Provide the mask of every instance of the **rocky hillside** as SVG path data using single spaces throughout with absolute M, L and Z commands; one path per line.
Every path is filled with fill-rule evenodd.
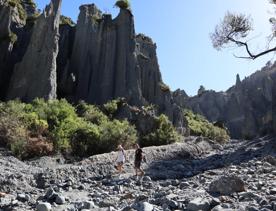
M 8 151 L 1 149 L 0 154 L 0 192 L 6 193 L 0 195 L 0 209 L 5 211 L 14 210 L 22 211 L 35 210 L 41 211 L 60 210 L 130 210 L 147 211 L 158 210 L 216 211 L 239 210 L 243 211 L 262 210 L 276 210 L 276 153 L 275 139 L 269 137 L 250 141 L 231 141 L 226 145 L 222 146 L 201 138 L 190 138 L 181 143 L 166 146 L 143 148 L 147 158 L 147 163 L 142 164 L 147 174 L 142 178 L 136 178 L 133 174 L 133 150 L 127 151 L 128 161 L 125 166 L 125 172 L 121 175 L 116 174 L 114 167 L 115 152 L 91 157 L 80 162 L 72 163 L 60 156 L 50 157 L 44 157 L 30 161 L 22 162 L 11 156 Z
M 267 134 L 275 131 L 275 124 L 276 120 L 275 115 L 276 85 L 276 63 L 274 64 L 268 63 L 264 68 L 241 81 L 239 75 L 237 75 L 236 84 L 225 92 L 217 92 L 210 90 L 199 90 L 198 95 L 191 98 L 186 98 L 184 105 L 191 109 L 195 112 L 204 115 L 210 121 L 214 122 L 219 121 L 224 122 L 230 131 L 232 137 L 237 138 L 251 138 L 261 134 Z
M 81 6 L 78 20 L 75 25 L 70 22 L 60 21 L 60 14 L 61 0 L 52 0 L 41 14 L 37 14 L 37 10 L 29 11 L 22 0 L 17 0 L 17 5 L 12 5 L 10 0 L 0 2 L 0 15 L 1 19 L 0 60 L 0 99 L 5 100 L 18 98 L 24 101 L 29 102 L 37 97 L 46 99 L 65 98 L 72 102 L 83 100 L 89 103 L 100 104 L 119 97 L 125 97 L 130 104 L 139 106 L 151 104 L 156 104 L 160 113 L 165 113 L 180 131 L 186 127 L 180 107 L 175 104 L 172 99 L 172 94 L 168 86 L 163 83 L 157 60 L 155 43 L 149 38 L 144 35 L 136 35 L 134 25 L 134 18 L 130 10 L 121 7 L 118 17 L 113 18 L 108 14 L 103 14 L 94 4 Z M 21 10 L 32 14 L 22 17 L 16 13 L 20 5 Z M 23 20 L 19 23 L 13 19 Z

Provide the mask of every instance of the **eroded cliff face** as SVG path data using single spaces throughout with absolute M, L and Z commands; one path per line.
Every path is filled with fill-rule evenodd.
M 75 40 L 70 65 L 70 72 L 75 74 L 77 79 L 75 86 L 74 95 L 77 100 L 81 99 L 91 103 L 101 104 L 118 97 L 125 97 L 129 102 L 137 104 L 141 103 L 141 93 L 139 87 L 138 74 L 135 55 L 135 37 L 133 16 L 129 10 L 122 9 L 117 17 L 113 21 L 110 15 L 102 15 L 95 5 L 85 5 L 80 7 L 80 13 L 76 29 Z
M 183 135 L 186 131 L 184 129 L 187 123 L 183 117 L 182 109 L 174 100 L 173 94 L 170 90 L 168 86 L 163 82 L 158 62 L 156 51 L 157 46 L 152 40 L 152 39 L 144 35 L 140 34 L 136 36 L 136 52 L 138 64 L 138 68 L 141 82 L 140 86 L 142 93 L 143 98 L 149 103 L 157 105 L 160 113 L 166 114 L 173 123 L 179 130 Z
M 143 35 L 136 36 L 134 26 L 134 18 L 130 11 L 126 9 L 121 9 L 119 14 L 116 18 L 112 19 L 111 15 L 103 14 L 94 4 L 81 6 L 78 21 L 74 30 L 68 26 L 61 28 L 61 37 L 60 42 L 61 50 L 58 57 L 59 64 L 61 65 L 58 69 L 59 92 L 62 96 L 73 101 L 85 100 L 87 102 L 97 104 L 103 104 L 110 100 L 120 97 L 124 97 L 129 104 L 139 106 L 151 104 L 158 105 L 158 109 L 160 113 L 165 113 L 176 126 L 183 129 L 185 122 L 180 107 L 173 102 L 172 98 L 172 94 L 165 84 L 163 84 L 156 54 L 156 46 L 150 38 Z M 74 42 L 71 49 L 69 42 L 73 37 Z
M 110 100 L 121 97 L 125 98 L 129 104 L 139 106 L 153 104 L 157 105 L 159 113 L 165 113 L 179 130 L 183 131 L 186 125 L 180 107 L 174 103 L 172 94 L 168 87 L 163 83 L 156 54 L 156 46 L 151 39 L 143 35 L 135 35 L 134 18 L 131 12 L 126 9 L 121 9 L 117 17 L 112 19 L 111 15 L 104 14 L 93 4 L 81 6 L 77 25 L 59 24 L 61 0 L 53 0 L 41 15 L 36 19 L 37 12 L 29 1 L 21 0 L 19 5 L 12 8 L 8 5 L 1 6 L 0 14 L 4 17 L 1 26 L 3 37 L 14 33 L 17 37 L 17 41 L 12 43 L 9 39 L 1 43 L 0 74 L 0 86 L 1 90 L 0 98 L 8 100 L 17 98 L 28 102 L 38 97 L 48 99 L 65 98 L 72 102 L 83 100 L 89 103 L 102 104 Z M 25 8 L 24 19 L 20 19 L 20 8 Z
M 237 76 L 236 85 L 225 92 L 206 91 L 200 95 L 186 99 L 186 106 L 196 112 L 206 116 L 208 120 L 215 122 L 216 121 L 221 121 L 225 122 L 231 133 L 232 137 L 237 138 L 252 138 L 258 135 L 270 133 L 276 131 L 275 122 L 275 101 L 276 97 L 275 93 L 276 71 L 276 63 L 273 65 L 268 65 L 261 70 L 255 73 L 249 77 L 241 81 L 238 75 Z
M 28 102 L 36 98 L 55 99 L 56 97 L 56 60 L 58 52 L 59 24 L 61 0 L 52 0 L 50 4 L 47 6 L 34 25 L 31 39 L 26 52 L 21 62 L 15 66 L 7 94 L 7 99 L 13 99 L 18 98 Z

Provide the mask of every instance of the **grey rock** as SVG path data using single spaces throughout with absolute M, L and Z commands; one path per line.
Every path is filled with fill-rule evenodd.
M 189 202 L 187 206 L 187 210 L 192 211 L 196 211 L 200 210 L 204 211 L 208 211 L 210 207 L 210 201 L 206 199 L 202 198 L 197 198 Z
M 153 211 L 154 208 L 153 205 L 147 202 L 141 202 L 137 205 L 139 206 L 135 209 L 138 211 Z
M 144 176 L 143 179 L 143 181 L 149 182 L 152 181 L 150 177 L 148 176 Z
M 26 194 L 18 194 L 17 196 L 17 200 L 22 202 L 26 202 L 30 200 L 30 196 Z
M 39 211 L 51 211 L 52 209 L 52 208 L 51 204 L 47 203 L 40 203 L 36 206 L 36 210 Z
M 271 196 L 272 195 L 276 195 L 276 188 L 272 188 L 270 191 Z
M 223 208 L 223 207 L 219 205 L 215 207 L 210 211 L 231 211 L 234 209 L 227 208 Z
M 228 195 L 237 192 L 241 192 L 245 190 L 245 185 L 243 181 L 238 177 L 233 175 L 228 175 L 230 176 L 223 176 L 211 182 L 209 186 L 209 191 L 213 193 L 217 193 L 224 194 Z
M 66 203 L 65 197 L 59 194 L 58 194 L 55 199 L 55 203 L 59 205 L 61 205 Z
M 83 209 L 88 209 L 88 210 L 96 208 L 96 207 L 93 201 L 85 201 L 83 204 L 82 210 Z

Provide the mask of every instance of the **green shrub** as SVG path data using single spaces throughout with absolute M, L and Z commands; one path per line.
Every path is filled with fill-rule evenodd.
M 86 125 L 88 126 L 77 129 L 71 138 L 71 142 L 72 150 L 73 154 L 82 157 L 93 155 L 101 151 L 100 148 L 102 148 L 99 138 L 99 136 L 100 136 L 98 127 L 94 125 Z
M 170 92 L 170 87 L 164 83 L 162 82 L 160 82 L 159 85 L 162 91 L 165 92 Z
M 157 126 L 154 131 L 141 138 L 140 143 L 143 147 L 150 146 L 157 146 L 171 144 L 179 141 L 180 140 L 180 136 L 177 132 L 172 124 L 166 115 L 163 114 L 156 118 L 156 124 Z
M 0 145 L 10 147 L 12 143 L 18 140 L 23 140 L 27 138 L 27 129 L 22 122 L 20 118 L 22 112 L 24 108 L 23 106 L 16 101 L 12 101 L 14 102 L 0 103 Z
M 23 159 L 24 158 L 26 157 L 26 152 L 25 147 L 26 149 L 27 141 L 24 139 L 20 139 L 16 140 L 10 143 L 10 148 L 13 154 L 19 158 Z
M 23 2 L 20 0 L 8 0 L 8 4 L 12 7 L 16 8 L 18 12 L 19 16 L 21 20 L 26 20 L 27 16 L 27 14 L 23 6 Z
M 104 122 L 104 123 L 100 125 L 100 140 L 104 150 L 105 148 L 107 151 L 111 151 L 116 149 L 119 144 L 123 145 L 125 149 L 126 148 L 130 148 L 137 140 L 137 133 L 135 127 L 131 125 L 128 121 L 124 120 L 125 121 L 114 120 L 112 121 Z
M 103 111 L 110 117 L 111 117 L 117 112 L 118 108 L 118 103 L 120 103 L 120 99 L 116 99 L 111 101 L 110 101 L 103 105 Z
M 215 126 L 202 116 L 198 114 L 194 114 L 192 111 L 188 110 L 184 110 L 184 115 L 188 123 L 188 127 L 190 131 L 191 135 L 207 137 L 220 143 L 224 143 L 228 141 L 230 138 L 226 130 L 222 128 Z
M 55 150 L 70 150 L 70 137 L 78 127 L 78 126 L 84 122 L 78 117 L 74 107 L 65 100 L 56 100 L 46 101 L 41 99 L 37 99 L 32 102 L 29 112 L 33 112 L 37 113 L 40 119 L 46 121 L 49 126 L 49 130 L 50 136 L 53 141 L 54 146 Z
M 69 17 L 67 17 L 63 15 L 61 15 L 60 18 L 60 25 L 65 25 L 74 26 L 75 24 L 71 18 Z
M 85 102 L 80 102 L 78 106 L 77 107 L 77 112 L 79 116 L 85 119 L 85 120 L 97 125 L 101 125 L 100 124 L 109 120 L 107 116 L 97 107 L 93 105 L 86 104 Z
M 120 143 L 126 148 L 130 148 L 137 141 L 137 137 L 135 128 L 126 121 L 122 121 L 114 120 L 112 121 L 108 121 L 102 122 L 99 126 L 89 124 L 77 130 L 72 137 L 71 142 L 72 150 L 74 154 L 82 157 L 87 156 L 109 152 L 115 150 Z
M 130 9 L 130 0 L 117 0 L 115 4 L 115 6 L 116 6 L 122 9 Z

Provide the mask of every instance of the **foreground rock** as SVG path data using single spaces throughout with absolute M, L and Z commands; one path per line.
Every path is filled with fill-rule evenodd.
M 217 193 L 221 194 L 226 195 L 232 194 L 237 192 L 241 192 L 245 191 L 245 185 L 243 181 L 237 176 L 233 175 L 223 176 L 214 181 L 210 184 L 209 191 L 213 193 Z

